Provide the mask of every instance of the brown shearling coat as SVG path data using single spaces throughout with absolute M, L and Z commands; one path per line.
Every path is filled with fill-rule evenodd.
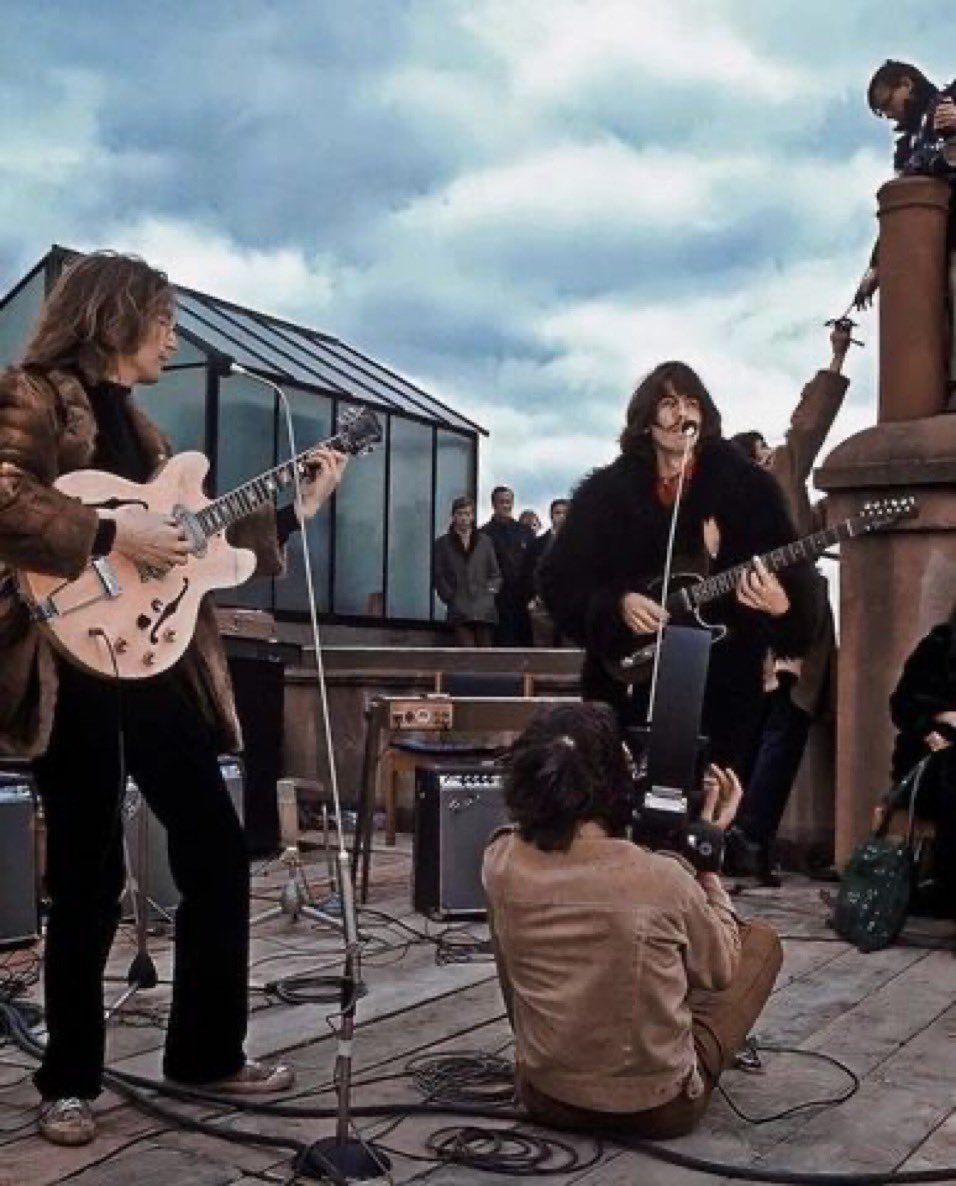
M 828 370 L 820 370 L 804 387 L 783 443 L 773 449 L 768 468 L 783 490 L 793 520 L 801 537 L 822 529 L 825 525 L 822 513 L 811 505 L 806 485 L 820 450 L 842 405 L 849 383 L 844 375 Z M 800 674 L 790 696 L 798 707 L 814 717 L 826 706 L 821 701 L 828 688 L 828 676 L 835 649 L 834 619 L 828 609 L 821 616 L 816 635 L 800 663 Z
M 82 384 L 71 372 L 52 371 L 45 381 L 34 372 L 13 368 L 0 375 L 0 753 L 29 758 L 42 754 L 48 745 L 57 696 L 57 674 L 51 645 L 30 618 L 17 593 L 12 571 L 19 568 L 75 578 L 89 560 L 98 520 L 95 512 L 52 488 L 59 475 L 90 466 L 95 446 L 96 421 Z M 211 603 L 207 597 L 200 607 L 194 638 L 179 664 L 198 708 L 214 727 L 220 750 L 234 751 L 242 746 L 227 665 Z M 277 575 L 284 565 L 276 534 L 274 510 L 267 505 L 228 531 L 231 544 L 252 549 L 257 557 L 257 575 Z M 134 426 L 147 455 L 157 469 L 169 458 L 170 445 L 152 422 L 131 403 Z

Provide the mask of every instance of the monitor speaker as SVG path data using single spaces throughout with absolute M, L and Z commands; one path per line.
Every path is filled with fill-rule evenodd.
M 130 873 L 144 886 L 149 904 L 151 917 L 168 917 L 179 904 L 180 896 L 169 866 L 166 831 L 142 797 L 134 781 L 130 778 L 127 785 L 127 794 L 124 806 L 124 828 L 130 863 Z M 219 762 L 224 781 L 239 819 L 243 820 L 243 770 L 240 760 L 233 756 L 221 756 Z M 132 908 L 128 893 L 123 898 L 123 913 L 129 913 Z
M 483 853 L 488 840 L 495 830 L 508 822 L 503 793 L 503 779 L 499 769 L 472 763 L 466 766 L 421 766 L 416 769 L 416 789 L 413 867 L 413 906 L 418 912 L 436 919 L 485 918 L 486 909 L 481 879 Z
M 0 946 L 36 941 L 39 932 L 36 854 L 36 816 L 32 786 L 27 776 L 0 774 Z

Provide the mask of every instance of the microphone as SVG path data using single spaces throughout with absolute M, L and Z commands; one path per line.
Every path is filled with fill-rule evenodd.
M 680 433 L 686 437 L 694 437 L 698 435 L 699 431 L 699 426 L 693 421 L 685 419 L 680 423 Z
M 231 376 L 243 376 L 255 378 L 248 370 L 239 364 L 230 356 L 220 351 L 216 351 L 211 357 L 211 364 L 214 371 L 220 378 L 227 378 Z

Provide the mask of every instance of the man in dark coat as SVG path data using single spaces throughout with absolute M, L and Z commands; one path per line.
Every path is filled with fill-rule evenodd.
M 892 759 L 892 778 L 896 784 L 922 759 L 932 754 L 920 780 L 917 797 L 917 814 L 936 823 L 933 851 L 933 868 L 942 908 L 948 916 L 956 918 L 956 736 L 956 614 L 955 610 L 949 620 L 934 627 L 920 641 L 907 659 L 890 700 L 890 713 L 897 732 Z
M 495 644 L 499 646 L 530 647 L 532 643 L 531 623 L 528 607 L 532 594 L 532 572 L 534 532 L 514 518 L 514 493 L 509 487 L 497 486 L 492 493 L 493 516 L 482 526 L 481 531 L 490 538 L 494 547 L 501 576 L 501 584 L 496 600 L 498 615 L 498 622 L 495 633 Z
M 952 150 L 956 133 L 956 82 L 940 90 L 914 65 L 902 61 L 888 60 L 873 73 L 867 89 L 867 102 L 872 112 L 879 117 L 894 121 L 897 138 L 894 145 L 893 168 L 898 176 L 928 175 L 946 178 L 950 187 L 947 254 L 948 290 L 950 309 L 950 411 L 956 389 L 956 255 L 956 156 Z M 857 309 L 868 307 L 879 286 L 879 240 L 872 249 L 869 265 L 859 283 L 854 300 Z
M 447 608 L 447 621 L 453 628 L 456 644 L 465 647 L 487 647 L 492 645 L 494 625 L 498 622 L 495 598 L 502 583 L 492 541 L 475 528 L 475 504 L 470 498 L 464 496 L 453 499 L 452 507 L 452 522 L 447 532 L 434 542 L 434 580 L 436 592 Z
M 817 631 L 804 657 L 797 659 L 779 654 L 773 655 L 773 686 L 767 692 L 759 741 L 747 776 L 744 800 L 737 818 L 738 828 L 759 846 L 758 871 L 766 883 L 775 884 L 770 850 L 778 830 L 800 765 L 814 719 L 828 715 L 835 685 L 836 665 L 835 629 L 825 577 L 817 575 L 821 605 Z M 823 504 L 812 507 L 806 486 L 817 458 L 843 402 L 850 381 L 841 372 L 851 342 L 850 329 L 838 324 L 831 333 L 832 357 L 828 368 L 819 370 L 803 389 L 783 443 L 770 449 L 759 432 L 739 434 L 732 439 L 779 482 L 798 533 L 803 537 L 826 527 Z
M 694 441 L 687 463 L 675 541 L 675 568 L 722 571 L 793 540 L 795 535 L 778 483 L 721 437 L 720 415 L 698 375 L 682 362 L 658 365 L 639 385 L 629 403 L 619 458 L 585 478 L 573 496 L 566 525 L 538 570 L 543 597 L 559 628 L 586 648 L 582 685 L 583 696 L 612 704 L 624 725 L 645 722 L 647 685 L 635 684 L 631 690 L 607 673 L 603 660 L 620 657 L 654 634 L 666 613 L 656 601 L 640 592 L 648 580 L 662 575 L 671 519 L 689 432 Z M 791 655 L 801 655 L 814 629 L 813 572 L 807 564 L 794 565 L 776 578 L 757 562 L 739 584 L 735 594 L 715 603 L 710 618 L 728 627 L 728 638 L 713 647 L 703 712 L 703 730 L 710 737 L 713 760 L 720 765 L 737 765 L 745 758 L 762 702 L 762 660 L 767 647 Z

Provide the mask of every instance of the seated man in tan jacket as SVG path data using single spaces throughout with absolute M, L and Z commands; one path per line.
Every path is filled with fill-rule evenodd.
M 608 706 L 590 703 L 564 706 L 537 718 L 514 744 L 506 784 L 506 800 L 517 829 L 495 836 L 485 852 L 483 878 L 501 985 L 515 1037 L 517 1091 L 537 1121 L 562 1128 L 624 1127 L 641 1137 L 670 1138 L 690 1132 L 703 1115 L 720 1073 L 730 1065 L 770 994 L 782 960 L 779 939 L 768 925 L 738 922 L 717 873 L 697 872 L 677 854 L 650 851 L 624 838 L 630 814 L 628 774 L 615 715 Z M 733 773 L 711 769 L 702 817 L 725 829 L 739 804 L 740 787 Z

